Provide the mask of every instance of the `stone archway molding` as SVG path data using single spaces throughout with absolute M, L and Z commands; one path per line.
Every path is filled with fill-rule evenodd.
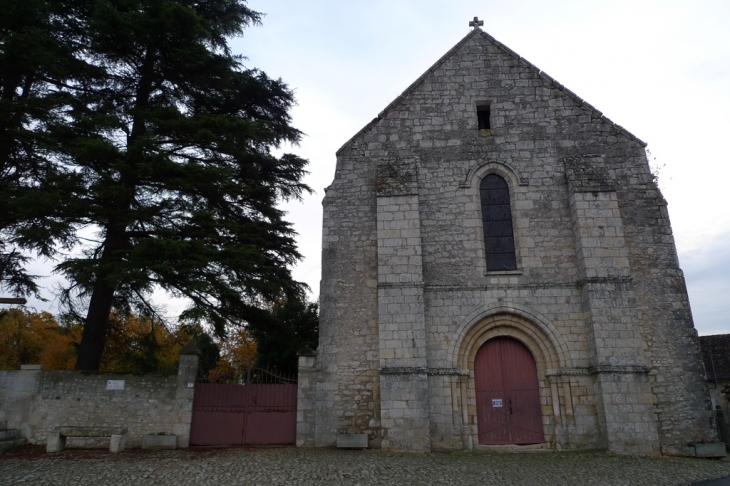
M 529 184 L 527 179 L 520 174 L 513 166 L 505 162 L 500 162 L 488 160 L 478 162 L 470 167 L 465 178 L 460 184 L 460 188 L 468 188 L 476 185 L 474 181 L 478 181 L 488 174 L 495 173 L 512 182 L 512 186 L 516 185 L 525 186 Z
M 469 360 L 483 342 L 497 336 L 512 336 L 522 341 L 536 354 L 535 358 L 543 362 L 547 374 L 553 374 L 559 370 L 572 368 L 572 362 L 568 348 L 560 333 L 551 321 L 527 306 L 511 302 L 499 302 L 477 309 L 464 319 L 462 324 L 455 333 L 449 355 L 450 362 L 456 368 L 466 372 L 469 367 Z

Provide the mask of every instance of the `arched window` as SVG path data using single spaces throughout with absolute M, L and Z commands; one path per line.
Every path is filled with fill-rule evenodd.
M 495 174 L 489 174 L 481 180 L 480 191 L 487 271 L 517 270 L 510 203 L 509 187 L 503 178 Z

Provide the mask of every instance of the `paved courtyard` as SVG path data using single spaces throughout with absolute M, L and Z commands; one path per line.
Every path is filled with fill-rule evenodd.
M 646 458 L 615 456 L 599 452 L 579 453 L 471 453 L 393 454 L 374 451 L 353 451 L 282 448 L 195 449 L 171 451 L 154 451 L 130 450 L 114 456 L 106 451 L 72 449 L 56 454 L 46 454 L 42 446 L 26 446 L 0 454 L 0 484 L 59 485 L 264 485 L 478 485 L 686 485 L 705 480 L 730 476 L 730 461 L 677 458 Z

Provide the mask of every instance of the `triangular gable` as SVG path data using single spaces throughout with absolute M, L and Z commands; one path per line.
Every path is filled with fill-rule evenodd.
M 608 119 L 604 114 L 543 71 L 481 29 L 477 27 L 468 34 L 448 51 L 396 98 L 389 104 L 371 121 L 346 142 L 336 153 L 338 155 L 358 137 L 386 116 L 398 103 L 422 84 L 427 77 L 437 69 L 455 52 L 470 39 L 475 36 L 480 35 L 528 68 L 532 70 L 550 85 L 563 92 L 588 111 L 625 135 L 644 146 L 648 144 L 621 126 Z

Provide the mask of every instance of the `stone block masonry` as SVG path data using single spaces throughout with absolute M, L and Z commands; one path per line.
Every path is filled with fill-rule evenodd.
M 178 447 L 188 447 L 194 390 L 198 359 L 197 355 L 181 355 L 179 374 L 171 376 L 153 375 L 122 375 L 73 371 L 0 371 L 0 420 L 7 421 L 9 426 L 19 429 L 29 443 L 46 445 L 47 437 L 58 435 L 58 427 L 120 427 L 128 429 L 126 448 L 141 448 L 143 435 L 164 432 L 178 435 Z M 82 438 L 69 436 L 66 443 L 70 447 L 78 446 L 91 447 L 109 447 L 109 438 Z
M 644 149 L 645 144 L 477 27 L 338 151 L 335 177 L 324 198 L 320 339 L 316 355 L 300 358 L 301 369 L 297 443 L 302 446 L 335 446 L 337 434 L 367 434 L 370 447 L 398 450 L 474 449 L 493 442 L 490 427 L 496 427 L 505 438 L 529 407 L 532 424 L 542 422 L 543 447 L 558 449 L 604 449 L 627 454 L 696 454 L 690 444 L 716 441 L 683 275 L 679 268 L 664 199 L 652 179 Z M 528 407 L 520 410 L 518 392 L 496 379 L 493 390 L 475 384 L 475 355 L 488 340 L 497 338 L 518 341 L 530 351 L 539 389 Z M 509 190 L 509 203 L 490 203 L 499 224 L 483 219 L 481 180 L 491 173 L 503 178 Z M 505 271 L 487 267 L 485 251 L 498 243 L 506 254 L 513 250 L 516 267 Z M 489 105 L 490 130 L 479 130 L 477 108 Z M 485 398 L 489 393 L 506 405 L 497 407 Z

